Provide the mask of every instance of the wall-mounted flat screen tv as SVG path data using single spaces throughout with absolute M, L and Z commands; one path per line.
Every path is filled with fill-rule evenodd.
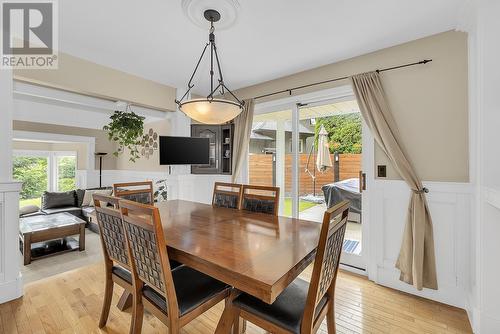
M 160 165 L 196 165 L 209 164 L 209 139 L 207 138 L 186 137 L 164 136 L 159 136 Z

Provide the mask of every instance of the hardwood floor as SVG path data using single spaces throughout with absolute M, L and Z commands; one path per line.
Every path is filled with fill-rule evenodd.
M 104 288 L 103 264 L 89 266 L 29 284 L 25 288 L 25 294 L 23 298 L 0 305 L 0 333 L 41 333 L 109 333 L 114 334 L 129 332 L 130 310 L 121 313 L 116 307 L 122 288 L 115 288 L 113 301 L 107 326 L 102 331 L 97 328 Z M 465 311 L 460 309 L 416 297 L 377 285 L 362 277 L 342 271 L 337 282 L 336 319 L 338 333 L 472 333 Z M 198 334 L 213 333 L 223 307 L 222 302 L 182 329 L 180 333 Z M 167 328 L 153 316 L 146 314 L 142 333 L 167 333 Z M 264 332 L 249 323 L 247 333 L 258 334 Z M 305 279 L 309 278 L 311 266 L 301 275 Z M 322 323 L 319 333 L 326 333 L 326 323 Z

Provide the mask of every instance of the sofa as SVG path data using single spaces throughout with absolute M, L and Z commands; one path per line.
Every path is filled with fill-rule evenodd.
M 111 195 L 112 189 L 111 187 L 103 187 L 101 188 L 78 189 L 65 192 L 44 192 L 41 199 L 41 208 L 36 208 L 39 210 L 28 210 L 28 213 L 23 213 L 23 207 L 20 211 L 20 218 L 43 215 L 48 215 L 65 212 L 76 216 L 86 221 L 89 229 L 98 234 L 98 228 L 96 223 L 92 221 L 92 216 L 95 211 L 93 204 L 84 203 L 85 194 L 86 190 L 90 192 L 94 191 L 109 190 L 109 195 Z

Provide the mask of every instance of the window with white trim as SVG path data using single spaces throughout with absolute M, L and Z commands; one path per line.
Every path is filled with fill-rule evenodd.
M 76 177 L 77 157 L 76 152 L 49 151 L 14 150 L 13 165 L 13 178 L 24 183 L 20 195 L 20 206 L 30 205 L 31 204 L 40 206 L 40 198 L 44 191 L 68 191 L 76 188 Z

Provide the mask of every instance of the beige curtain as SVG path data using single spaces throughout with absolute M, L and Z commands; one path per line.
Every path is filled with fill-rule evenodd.
M 396 169 L 412 190 L 401 248 L 396 266 L 401 271 L 400 280 L 413 285 L 420 291 L 423 287 L 437 290 L 437 283 L 432 222 L 424 191 L 422 184 L 409 161 L 402 147 L 398 130 L 387 102 L 378 71 L 356 75 L 350 78 L 362 115 L 376 141 L 385 152 Z
M 242 166 L 248 155 L 248 147 L 252 128 L 254 108 L 254 99 L 245 100 L 244 110 L 234 120 L 234 129 L 233 148 L 232 171 L 232 182 L 235 182 L 241 170 Z

